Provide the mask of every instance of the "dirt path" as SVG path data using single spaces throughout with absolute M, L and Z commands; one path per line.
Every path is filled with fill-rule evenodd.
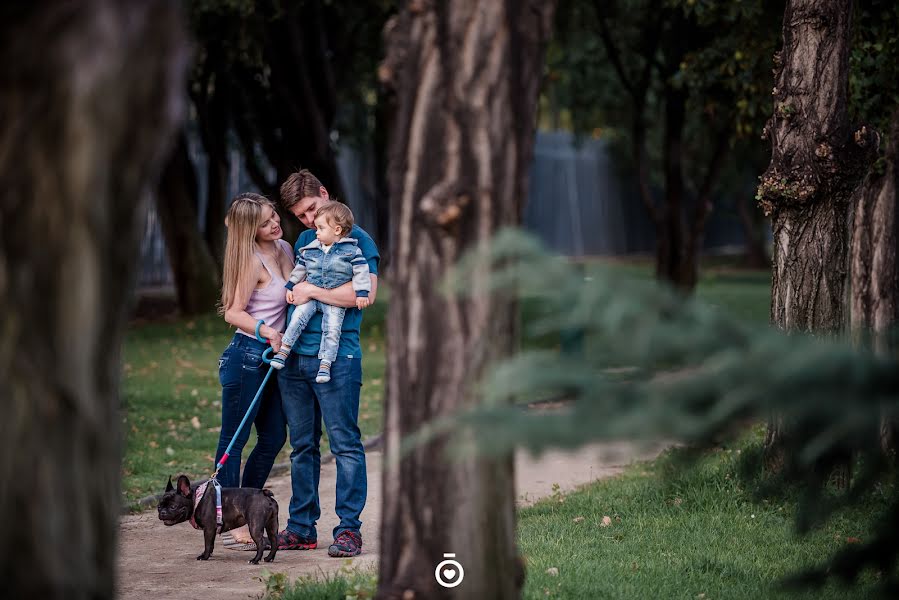
M 157 518 L 155 510 L 122 517 L 120 525 L 118 597 L 129 600 L 144 600 L 149 597 L 164 597 L 168 600 L 204 598 L 242 599 L 259 597 L 263 588 L 259 578 L 264 568 L 274 572 L 286 572 L 292 580 L 300 575 L 335 572 L 346 565 L 354 569 L 376 568 L 379 544 L 381 498 L 381 452 L 369 450 L 367 456 L 369 489 L 367 504 L 362 516 L 364 545 L 363 555 L 353 559 L 334 559 L 327 556 L 331 530 L 338 523 L 333 511 L 336 470 L 333 461 L 322 465 L 320 488 L 323 515 L 318 525 L 320 547 L 314 551 L 279 551 L 274 563 L 256 566 L 246 563 L 253 553 L 227 550 L 218 537 L 213 555 L 208 562 L 194 560 L 203 548 L 202 535 L 187 524 L 165 527 Z M 627 444 L 602 444 L 588 447 L 574 453 L 550 452 L 535 460 L 522 453 L 516 459 L 518 505 L 526 505 L 552 494 L 554 484 L 567 491 L 586 483 L 618 474 L 628 462 L 656 457 L 662 446 L 642 450 Z M 283 529 L 290 493 L 289 474 L 269 479 L 269 485 L 280 505 L 280 524 Z

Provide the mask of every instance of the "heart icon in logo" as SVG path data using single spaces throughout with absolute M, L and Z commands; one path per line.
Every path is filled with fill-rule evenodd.
M 437 565 L 434 571 L 434 575 L 436 580 L 439 585 L 445 588 L 454 588 L 461 584 L 465 574 L 462 566 L 457 560 L 444 560 Z M 456 558 L 454 553 L 444 553 L 442 557 L 450 559 Z

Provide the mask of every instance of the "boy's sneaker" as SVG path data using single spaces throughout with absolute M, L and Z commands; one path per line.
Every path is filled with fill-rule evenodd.
M 279 370 L 283 368 L 287 359 L 289 355 L 290 350 L 284 350 L 283 348 L 277 352 L 270 362 L 270 366 L 277 370 Z
M 278 550 L 308 550 L 317 548 L 317 540 L 303 537 L 286 529 L 278 533 L 277 538 Z
M 351 557 L 359 555 L 362 549 L 362 539 L 360 533 L 352 530 L 343 530 L 337 537 L 328 549 L 329 556 L 334 557 Z
M 330 373 L 330 364 L 326 361 L 322 361 L 316 377 L 316 383 L 324 383 L 330 381 L 331 378 Z

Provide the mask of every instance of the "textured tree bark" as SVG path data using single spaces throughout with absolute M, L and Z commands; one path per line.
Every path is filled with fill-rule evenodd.
M 782 51 L 775 55 L 774 113 L 765 128 L 772 141 L 772 159 L 759 185 L 758 196 L 765 213 L 771 215 L 774 239 L 771 322 L 786 331 L 805 331 L 828 335 L 839 333 L 845 325 L 844 298 L 847 273 L 847 217 L 850 197 L 869 167 L 877 142 L 876 134 L 864 126 L 853 130 L 850 126 L 847 107 L 851 6 L 851 0 L 790 0 L 784 14 Z M 778 469 L 783 459 L 779 448 L 782 425 L 774 418 L 769 426 L 767 441 L 768 468 Z
M 850 296 L 849 313 L 852 338 L 856 345 L 869 348 L 879 355 L 896 357 L 899 341 L 896 328 L 899 321 L 899 268 L 897 238 L 899 227 L 899 212 L 895 206 L 899 189 L 899 108 L 892 115 L 888 144 L 881 169 L 874 169 L 858 189 L 852 207 L 853 213 L 850 248 Z M 899 426 L 894 418 L 887 416 L 883 422 L 881 439 L 886 450 L 895 453 Z
M 532 152 L 543 51 L 550 32 L 554 2 L 486 2 L 455 0 L 447 2 L 412 1 L 385 29 L 387 54 L 379 76 L 395 89 L 397 103 L 390 144 L 389 171 L 393 257 L 389 314 L 388 389 L 385 410 L 385 463 L 394 465 L 384 470 L 379 598 L 518 598 L 524 572 L 516 549 L 513 458 L 448 461 L 443 452 L 449 440 L 444 436 L 401 456 L 400 441 L 430 421 L 477 403 L 472 386 L 486 363 L 511 352 L 516 311 L 511 300 L 487 293 L 485 271 L 468 282 L 471 297 L 447 297 L 440 292 L 440 281 L 465 250 L 484 246 L 501 226 L 519 224 Z M 462 583 L 453 589 L 438 586 L 434 570 L 445 553 L 453 553 L 466 572 Z M 465 432 L 455 432 L 453 442 L 465 437 Z
M 183 315 L 193 315 L 208 311 L 217 304 L 220 293 L 219 269 L 197 227 L 196 195 L 197 191 L 196 176 L 187 151 L 186 141 L 182 133 L 179 137 L 172 155 L 167 162 L 162 174 L 156 202 L 165 239 L 170 264 L 174 277 L 179 309 Z
M 0 130 L 0 177 L 4 182 L 0 204 L 0 302 L 5 316 L 0 324 L 0 394 L 5 412 L 0 422 L 0 510 L 6 524 L 0 531 L 0 570 L 6 598 L 113 598 L 116 557 L 116 535 L 120 505 L 120 351 L 129 300 L 136 279 L 137 251 L 146 202 L 168 149 L 167 142 L 183 111 L 182 94 L 187 45 L 175 3 L 159 0 L 84 0 L 80 2 L 7 3 L 0 10 L 1 113 L 6 123 Z

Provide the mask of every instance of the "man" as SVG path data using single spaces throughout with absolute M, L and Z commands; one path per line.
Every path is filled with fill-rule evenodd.
M 303 282 L 293 288 L 294 304 L 298 305 L 313 299 L 329 304 L 346 308 L 337 356 L 331 368 L 331 381 L 324 383 L 315 383 L 319 367 L 318 355 L 321 337 L 321 312 L 313 316 L 294 346 L 285 366 L 278 374 L 285 416 L 289 427 L 292 491 L 286 528 L 279 533 L 277 543 L 280 550 L 308 549 L 317 548 L 316 523 L 321 514 L 319 498 L 321 420 L 323 416 L 332 452 L 336 459 L 337 472 L 335 509 L 341 523 L 333 530 L 334 541 L 327 551 L 331 557 L 347 557 L 361 554 L 360 516 L 366 501 L 367 489 L 366 463 L 358 422 L 358 411 L 362 377 L 359 335 L 362 313 L 356 306 L 356 295 L 350 282 L 333 289 L 325 289 Z M 310 171 L 304 169 L 291 175 L 281 187 L 281 204 L 309 229 L 301 233 L 295 245 L 295 252 L 315 239 L 313 224 L 316 211 L 331 200 L 326 189 Z M 371 279 L 370 302 L 375 302 L 379 257 L 376 245 L 366 232 L 354 224 L 349 236 L 356 239 L 369 268 Z

